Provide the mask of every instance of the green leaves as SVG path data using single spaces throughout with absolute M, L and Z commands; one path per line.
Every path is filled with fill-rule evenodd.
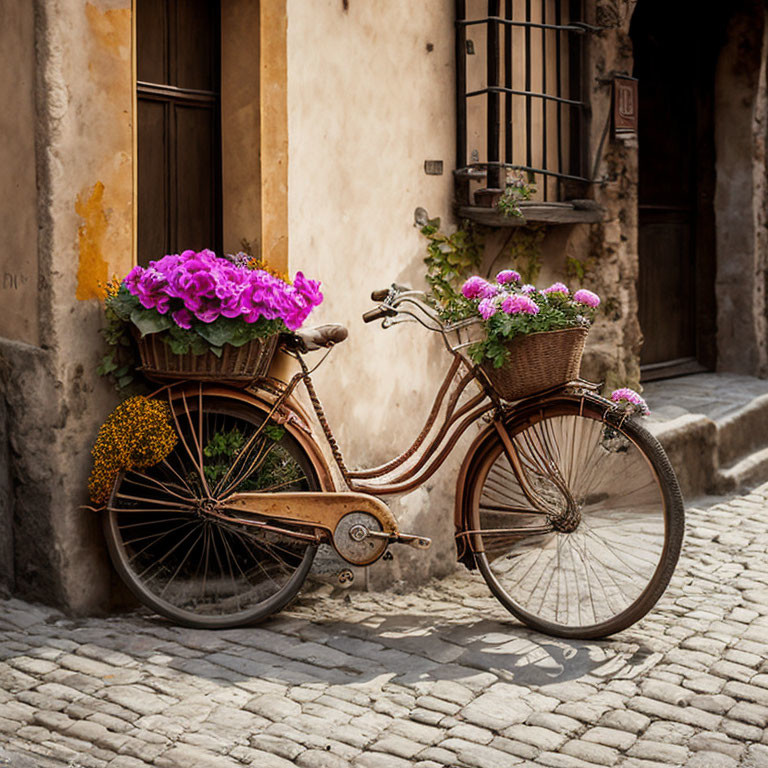
M 470 222 L 462 222 L 462 226 L 450 235 L 440 232 L 440 218 L 430 219 L 420 231 L 429 241 L 425 263 L 427 267 L 426 281 L 430 287 L 429 301 L 438 311 L 443 319 L 450 322 L 472 315 L 473 305 L 466 300 L 460 292 L 460 284 L 479 267 L 482 259 L 482 237 L 477 227 Z
M 149 334 L 156 333 L 171 328 L 174 324 L 171 318 L 168 314 L 162 315 L 153 309 L 136 308 L 132 311 L 130 317 L 131 322 L 137 327 L 143 337 Z
M 203 323 L 196 324 L 195 331 L 212 346 L 220 347 L 227 343 L 232 343 L 237 332 L 238 322 L 232 319 L 221 317 L 209 324 Z M 239 324 L 242 325 L 242 320 Z

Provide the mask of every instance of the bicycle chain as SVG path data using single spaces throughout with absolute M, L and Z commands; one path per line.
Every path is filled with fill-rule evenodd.
M 349 472 L 344 461 L 342 454 L 331 428 L 327 420 L 321 403 L 317 395 L 314 387 L 303 360 L 300 360 L 305 373 L 304 380 L 305 385 L 313 407 L 331 450 L 333 457 L 347 484 L 350 484 Z

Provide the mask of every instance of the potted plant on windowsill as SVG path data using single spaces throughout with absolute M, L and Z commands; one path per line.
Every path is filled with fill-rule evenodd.
M 593 321 L 600 299 L 594 292 L 583 289 L 572 294 L 564 283 L 558 282 L 542 290 L 521 283 L 519 272 L 508 269 L 500 272 L 492 282 L 478 276 L 469 277 L 461 288 L 466 318 L 476 317 L 481 330 L 480 339 L 467 349 L 470 358 L 479 365 L 493 388 L 504 399 L 515 400 L 565 383 L 578 378 L 581 360 L 589 327 Z
M 121 281 L 114 280 L 107 286 L 105 338 L 112 348 L 102 361 L 100 373 L 114 375 L 121 390 L 132 381 L 131 361 L 125 362 L 125 351 L 137 347 L 142 370 L 149 378 L 252 380 L 266 374 L 280 332 L 297 329 L 323 298 L 318 283 L 298 272 L 292 282 L 245 254 L 221 257 L 208 250 L 197 252 L 188 249 L 180 254 L 167 255 L 145 267 L 137 266 Z

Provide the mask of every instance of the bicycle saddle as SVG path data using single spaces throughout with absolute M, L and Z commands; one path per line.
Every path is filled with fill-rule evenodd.
M 300 343 L 301 351 L 307 352 L 316 350 L 324 347 L 328 348 L 345 340 L 348 335 L 348 331 L 346 327 L 340 324 L 325 324 L 320 326 L 302 329 L 295 331 L 295 336 Z

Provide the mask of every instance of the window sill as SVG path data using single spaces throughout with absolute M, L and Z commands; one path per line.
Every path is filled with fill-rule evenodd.
M 602 221 L 605 210 L 592 200 L 581 200 L 568 203 L 520 203 L 521 217 L 511 216 L 506 216 L 494 207 L 470 206 L 461 206 L 457 208 L 458 218 L 467 219 L 490 227 L 502 227 L 523 226 L 529 223 L 564 224 L 591 223 Z

